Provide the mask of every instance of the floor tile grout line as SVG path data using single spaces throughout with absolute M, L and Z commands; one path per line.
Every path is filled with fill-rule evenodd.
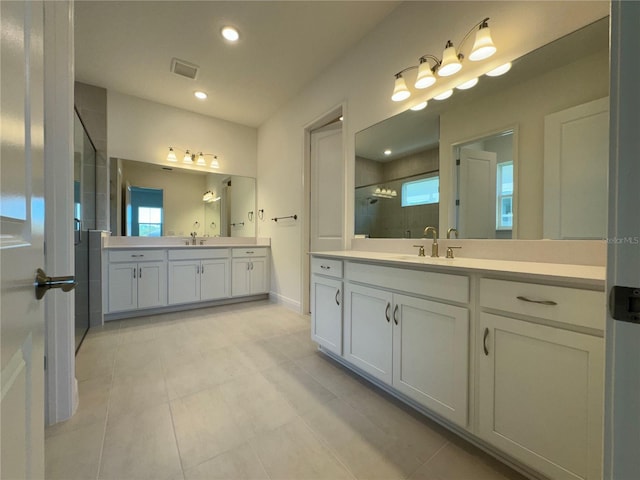
M 96 480 L 99 480 L 102 467 L 102 464 L 104 453 L 109 416 L 111 404 L 111 399 L 115 378 L 115 368 L 118 349 L 119 351 L 119 343 L 116 349 L 116 353 L 113 360 L 111 372 L 111 379 L 109 388 L 109 392 L 107 402 L 107 410 L 105 415 L 103 432 L 99 456 L 98 461 L 98 466 L 96 476 Z M 122 336 L 119 328 L 119 336 Z
M 185 478 L 186 471 L 184 465 L 176 431 L 174 418 L 173 409 L 171 405 L 171 401 L 168 400 L 168 406 L 171 419 L 172 428 L 177 452 L 181 470 L 183 478 Z
M 429 463 L 443 450 L 451 443 L 450 441 L 446 440 L 444 444 L 433 453 L 426 461 L 421 464 L 407 477 L 405 478 L 409 479 L 420 469 L 422 468 Z

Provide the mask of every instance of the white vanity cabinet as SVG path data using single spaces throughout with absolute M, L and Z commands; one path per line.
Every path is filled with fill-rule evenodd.
M 311 339 L 337 355 L 342 355 L 343 321 L 343 293 L 342 270 L 342 261 L 330 259 L 312 258 L 311 265 L 311 292 L 310 296 L 311 310 Z
M 220 299 L 229 297 L 230 269 L 229 249 L 213 249 L 183 250 L 177 249 L 168 251 L 169 260 L 168 264 L 169 280 L 169 305 Z
M 604 347 L 603 337 L 569 330 L 577 326 L 604 327 L 604 294 L 600 292 L 554 286 L 481 278 L 480 283 L 480 307 L 478 367 L 479 436 L 508 454 L 553 479 L 600 479 L 602 466 Z M 539 324 L 546 320 L 565 323 L 551 326 Z M 504 312 L 487 313 L 489 309 Z
M 462 426 L 466 426 L 468 414 L 468 374 L 469 312 L 467 308 L 433 301 L 437 299 L 467 303 L 469 298 L 469 277 L 348 262 L 346 266 L 344 340 L 344 359 L 438 414 Z M 404 294 L 404 292 L 427 297 L 430 299 Z M 402 294 L 393 290 L 402 290 Z
M 231 297 L 268 293 L 269 289 L 269 274 L 268 251 L 266 248 L 232 248 L 232 254 Z
M 150 250 L 142 252 L 138 250 L 129 250 L 125 251 L 109 251 L 108 313 L 146 308 L 166 306 L 167 302 L 166 252 L 162 250 Z

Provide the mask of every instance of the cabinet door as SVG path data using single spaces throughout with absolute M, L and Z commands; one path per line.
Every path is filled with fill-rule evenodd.
M 345 290 L 345 337 L 344 354 L 345 358 L 358 367 L 389 384 L 392 380 L 392 323 L 391 319 L 392 301 L 392 294 L 382 290 L 357 285 L 347 284 Z
M 311 336 L 312 340 L 338 355 L 342 355 L 342 336 L 343 332 L 342 311 L 342 282 L 339 280 L 320 277 L 315 275 L 312 277 L 311 294 L 311 310 L 312 314 L 311 329 Z
M 169 285 L 169 304 L 176 304 L 194 302 L 200 301 L 200 260 L 185 260 L 183 261 L 169 261 L 169 277 L 168 281 Z
M 467 309 L 402 295 L 394 295 L 394 305 L 392 319 L 394 324 L 393 339 L 393 387 L 428 408 L 462 426 L 466 426 L 468 409 L 468 381 L 469 315 Z
M 230 266 L 228 259 L 215 260 L 203 260 L 201 263 L 200 278 L 200 300 L 211 300 L 229 297 Z
M 162 306 L 167 305 L 167 275 L 165 262 L 145 262 L 138 264 L 138 308 L 144 308 Z
M 137 277 L 138 275 L 136 263 L 113 263 L 109 265 L 109 292 L 108 296 L 109 312 L 115 312 L 133 310 L 137 308 Z
M 243 259 L 232 259 L 232 271 L 231 273 L 232 281 L 231 295 L 234 296 L 250 295 L 250 259 Z
M 250 275 L 250 293 L 253 294 L 268 293 L 269 290 L 268 285 L 268 274 L 266 258 L 252 258 L 250 261 L 250 267 L 249 271 Z
M 596 337 L 516 320 L 505 317 L 481 313 L 479 338 L 479 432 L 481 437 L 516 458 L 553 479 L 601 479 L 603 420 L 603 338 Z

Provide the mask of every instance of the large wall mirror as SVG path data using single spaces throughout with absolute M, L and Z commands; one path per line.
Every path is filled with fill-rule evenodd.
M 223 174 L 211 173 L 122 159 L 111 159 L 118 162 L 118 179 L 122 217 L 121 228 L 121 235 L 150 236 L 178 236 L 187 237 L 194 231 L 198 237 L 254 237 L 256 233 L 256 223 L 255 211 L 256 199 L 254 178 Z
M 606 237 L 608 149 L 608 111 L 609 71 L 608 18 L 604 18 L 515 60 L 510 71 L 499 77 L 481 77 L 477 85 L 469 90 L 456 90 L 452 97 L 443 101 L 431 100 L 425 110 L 404 112 L 357 133 L 355 139 L 355 235 L 374 238 L 402 238 L 421 237 L 426 226 L 438 226 L 440 234 L 455 226 L 461 238 L 574 239 L 597 239 Z

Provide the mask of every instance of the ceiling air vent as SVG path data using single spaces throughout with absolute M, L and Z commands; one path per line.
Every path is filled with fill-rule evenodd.
M 199 69 L 199 66 L 173 57 L 171 64 L 171 72 L 191 79 L 195 79 Z

